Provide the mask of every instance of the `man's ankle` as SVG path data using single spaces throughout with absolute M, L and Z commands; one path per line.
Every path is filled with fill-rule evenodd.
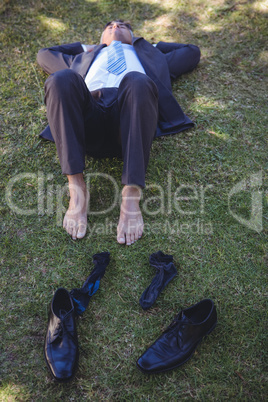
M 71 175 L 67 175 L 68 182 L 69 186 L 69 188 L 74 187 L 76 186 L 84 191 L 85 191 L 86 187 L 86 185 L 84 179 L 83 173 L 78 173 L 80 174 Z
M 140 199 L 142 194 L 142 190 L 140 186 L 134 185 L 125 185 L 122 190 L 122 198 L 126 199 L 127 198 Z

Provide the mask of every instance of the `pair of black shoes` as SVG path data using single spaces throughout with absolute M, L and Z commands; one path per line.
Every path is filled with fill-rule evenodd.
M 214 329 L 217 323 L 217 315 L 215 306 L 212 300 L 205 299 L 189 308 L 181 311 L 175 319 L 166 330 L 143 354 L 137 361 L 137 366 L 143 373 L 158 373 L 173 369 L 185 363 L 191 356 L 202 339 Z M 56 292 L 51 303 L 50 314 L 45 342 L 44 353 L 48 367 L 54 378 L 58 381 L 69 381 L 73 376 L 78 363 L 78 342 L 75 319 L 75 313 L 72 299 L 68 291 L 60 287 Z

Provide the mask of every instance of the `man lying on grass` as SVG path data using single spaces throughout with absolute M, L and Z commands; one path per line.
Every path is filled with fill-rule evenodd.
M 140 207 L 141 192 L 145 185 L 145 176 L 150 154 L 151 145 L 154 138 L 163 135 L 176 133 L 193 126 L 192 122 L 183 112 L 172 94 L 171 79 L 194 69 L 200 60 L 200 50 L 196 45 L 159 42 L 155 47 L 141 37 L 134 37 L 130 24 L 121 20 L 114 20 L 106 25 L 99 45 L 84 45 L 79 42 L 46 48 L 38 51 L 37 60 L 41 67 L 50 75 L 45 84 L 45 100 L 49 125 L 41 135 L 45 138 L 55 141 L 62 172 L 68 179 L 70 194 L 69 206 L 63 221 L 63 226 L 74 240 L 85 237 L 87 226 L 87 215 L 89 196 L 83 176 L 86 155 L 97 157 L 119 157 L 123 159 L 122 183 L 122 198 L 119 221 L 117 228 L 117 241 L 121 244 L 133 245 L 143 234 L 143 220 Z

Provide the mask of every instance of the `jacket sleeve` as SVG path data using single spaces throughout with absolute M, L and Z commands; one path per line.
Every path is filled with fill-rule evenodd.
M 156 47 L 163 53 L 165 54 L 169 69 L 170 75 L 173 79 L 178 77 L 183 74 L 192 71 L 196 67 L 200 60 L 200 54 L 201 56 L 200 50 L 197 46 L 189 44 L 169 43 L 163 42 L 159 42 Z
M 70 68 L 73 61 L 76 56 L 84 51 L 82 46 L 80 42 L 69 44 L 41 49 L 37 55 L 37 63 L 41 66 L 43 70 L 49 74 L 51 74 L 62 69 Z

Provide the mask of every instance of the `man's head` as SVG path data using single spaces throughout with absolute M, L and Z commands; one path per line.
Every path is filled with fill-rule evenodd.
M 120 41 L 127 44 L 132 44 L 132 40 L 133 36 L 131 25 L 129 23 L 119 19 L 107 23 L 101 37 L 101 43 L 105 43 L 108 47 L 112 41 L 115 40 Z

